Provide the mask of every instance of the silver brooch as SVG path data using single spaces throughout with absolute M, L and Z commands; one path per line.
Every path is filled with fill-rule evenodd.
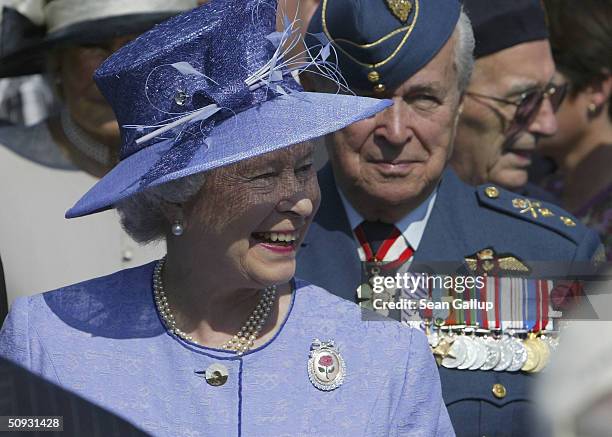
M 309 356 L 308 367 L 308 373 L 311 383 L 318 389 L 324 391 L 330 391 L 336 389 L 343 383 L 346 372 L 346 367 L 345 362 L 337 349 L 333 340 L 329 340 L 326 342 L 322 342 L 318 339 L 314 339 L 312 343 Z
M 178 90 L 174 96 L 174 100 L 177 105 L 182 106 L 186 103 L 189 97 L 187 93 L 186 92 L 182 90 Z

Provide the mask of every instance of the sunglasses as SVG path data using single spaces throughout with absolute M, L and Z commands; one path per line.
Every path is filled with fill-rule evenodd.
M 492 96 L 471 92 L 466 92 L 466 94 L 474 97 L 487 99 L 506 104 L 515 106 L 516 110 L 515 114 L 508 128 L 506 136 L 513 139 L 516 135 L 525 130 L 532 124 L 540 110 L 545 98 L 548 98 L 555 113 L 557 111 L 564 99 L 567 92 L 568 84 L 566 83 L 559 85 L 550 83 L 543 88 L 535 89 L 524 93 L 516 100 L 509 100 Z

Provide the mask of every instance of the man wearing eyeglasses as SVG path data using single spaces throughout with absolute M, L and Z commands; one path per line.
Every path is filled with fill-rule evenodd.
M 566 85 L 552 82 L 555 67 L 551 52 L 543 10 L 538 1 L 476 0 L 464 0 L 464 6 L 472 22 L 476 40 L 475 55 L 476 60 L 471 81 L 465 94 L 462 113 L 458 125 L 454 152 L 451 163 L 458 174 L 465 182 L 475 185 L 491 182 L 516 192 L 522 193 L 528 181 L 527 171 L 532 162 L 532 156 L 539 138 L 551 136 L 558 130 L 555 114 L 565 95 Z
M 371 309 L 378 296 L 372 287 L 381 276 L 389 277 L 389 267 L 398 272 L 471 273 L 482 268 L 524 268 L 537 275 L 539 266 L 571 266 L 576 261 L 588 263 L 595 255 L 600 244 L 597 236 L 556 206 L 534 202 L 489 183 L 475 187 L 462 182 L 448 165 L 455 141 L 455 130 L 462 105 L 473 99 L 465 94 L 472 69 L 474 40 L 471 25 L 458 0 L 321 0 L 310 22 L 306 41 L 311 55 L 338 62 L 339 72 L 330 65 L 313 67 L 312 73 L 301 76 L 304 88 L 321 92 L 347 92 L 346 86 L 359 95 L 392 99 L 393 107 L 323 138 L 331 162 L 318 172 L 322 203 L 298 254 L 296 276 L 323 287 L 337 295 Z M 468 365 L 466 351 L 437 348 L 436 358 L 443 358 L 439 370 L 444 399 L 457 436 L 530 436 L 535 428 L 529 421 L 532 374 L 508 370 L 507 353 L 491 366 Z M 400 314 L 388 313 L 419 327 L 439 320 L 460 330 L 471 325 L 494 329 L 496 324 L 481 320 L 481 314 L 405 311 Z M 496 319 L 529 325 L 530 316 L 507 314 L 507 310 L 520 308 L 498 301 L 501 311 Z M 482 0 L 498 4 L 539 6 L 539 0 Z M 530 85 L 519 93 L 545 86 L 550 78 L 537 75 Z M 321 76 L 323 72 L 336 77 L 339 83 L 328 83 Z M 543 111 L 551 111 L 549 97 L 544 97 Z M 418 289 L 414 296 L 427 298 L 428 290 Z M 502 103 L 483 99 L 489 105 Z M 497 288 L 488 291 L 497 297 Z M 475 88 L 472 92 L 490 92 Z

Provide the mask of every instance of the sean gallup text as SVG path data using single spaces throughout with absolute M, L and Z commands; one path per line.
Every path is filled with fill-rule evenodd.
M 432 301 L 428 299 L 421 299 L 417 300 L 401 298 L 396 301 L 388 301 L 382 298 L 374 298 L 372 301 L 374 310 L 439 310 L 443 311 L 452 309 L 459 310 L 486 310 L 488 311 L 493 309 L 493 302 L 487 301 L 483 302 L 476 299 L 472 299 L 466 300 L 458 299 L 438 301 Z

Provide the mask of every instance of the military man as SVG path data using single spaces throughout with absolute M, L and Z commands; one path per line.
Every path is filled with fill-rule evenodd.
M 447 165 L 452 153 L 456 126 L 472 68 L 474 40 L 470 23 L 458 0 L 322 0 L 308 27 L 312 37 L 307 41 L 313 51 L 331 41 L 344 80 L 357 94 L 393 99 L 394 105 L 385 111 L 324 138 L 331 163 L 318 173 L 322 194 L 322 204 L 298 257 L 298 276 L 322 286 L 340 296 L 367 304 L 374 300 L 362 275 L 370 275 L 370 282 L 378 273 L 369 265 L 394 265 L 400 269 L 443 264 L 470 271 L 536 270 L 542 260 L 551 262 L 563 272 L 575 261 L 592 259 L 600 244 L 597 235 L 580 225 L 572 216 L 557 207 L 523 198 L 492 184 L 473 187 L 463 183 Z M 531 374 L 519 371 L 500 371 L 509 368 L 508 355 L 502 360 L 497 346 L 501 339 L 491 339 L 491 348 L 478 350 L 492 352 L 496 362 L 469 368 L 490 370 L 456 370 L 461 353 L 465 361 L 466 346 L 452 351 L 435 342 L 439 358 L 444 358 L 440 372 L 445 400 L 458 436 L 503 435 L 529 435 L 527 414 Z M 503 316 L 494 317 L 506 295 L 519 298 L 521 293 L 500 293 L 496 285 L 488 290 L 499 298 L 489 318 L 485 313 L 454 312 L 455 321 L 441 313 L 422 316 L 460 326 L 457 322 L 494 328 Z M 342 89 L 342 79 L 331 85 L 315 74 L 303 77 L 305 87 L 331 93 Z M 535 369 L 533 358 L 539 339 L 524 339 L 532 341 L 517 352 L 531 351 L 529 369 Z M 464 335 L 452 345 L 472 342 Z M 547 326 L 538 309 L 538 326 Z M 525 321 L 531 321 L 532 312 L 525 310 Z M 549 298 L 538 285 L 538 296 Z M 549 310 L 539 300 L 537 308 Z M 532 310 L 531 299 L 524 306 Z
M 451 164 L 462 180 L 473 185 L 493 182 L 515 192 L 524 192 L 528 181 L 527 171 L 531 164 L 537 140 L 542 137 L 552 136 L 558 128 L 555 114 L 565 95 L 566 84 L 553 82 L 555 67 L 548 38 L 544 12 L 538 0 L 521 0 L 509 2 L 504 0 L 464 0 L 464 6 L 472 22 L 476 41 L 474 71 L 469 85 L 458 125 L 454 151 Z M 530 186 L 528 191 L 533 197 L 544 196 L 543 190 L 534 191 L 535 187 Z

